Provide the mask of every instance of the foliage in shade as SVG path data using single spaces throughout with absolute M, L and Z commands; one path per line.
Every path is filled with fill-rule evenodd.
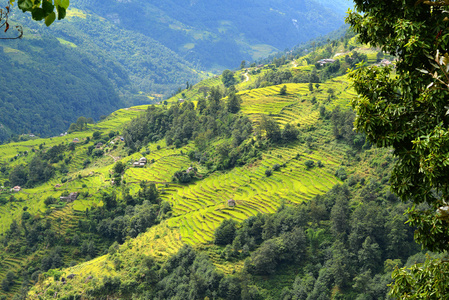
M 443 215 L 448 207 L 449 188 L 448 148 L 449 144 L 447 104 L 448 95 L 447 82 L 441 67 L 447 65 L 447 46 L 449 39 L 447 32 L 447 12 L 441 3 L 430 1 L 356 1 L 355 12 L 350 12 L 347 21 L 358 35 L 361 41 L 379 47 L 385 52 L 397 56 L 395 68 L 396 76 L 392 76 L 392 68 L 361 67 L 350 75 L 354 83 L 354 87 L 359 96 L 352 102 L 357 114 L 355 125 L 358 130 L 365 133 L 369 141 L 380 147 L 392 147 L 398 159 L 391 176 L 391 187 L 403 201 L 413 201 L 416 205 L 408 209 L 409 223 L 417 228 L 415 235 L 416 240 L 431 251 L 442 252 L 449 250 L 449 232 L 448 219 Z M 412 267 L 409 271 L 401 270 L 394 273 L 395 283 L 392 290 L 392 295 L 400 299 L 436 299 L 443 295 L 447 295 L 447 288 L 439 283 L 448 281 L 447 265 L 444 261 L 436 262 L 429 259 L 424 265 Z

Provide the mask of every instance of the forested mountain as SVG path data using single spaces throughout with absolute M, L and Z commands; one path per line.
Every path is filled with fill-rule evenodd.
M 79 2 L 81 6 L 89 9 L 112 21 L 126 29 L 138 32 L 153 38 L 188 60 L 208 69 L 237 68 L 241 60 L 252 61 L 274 52 L 297 45 L 336 29 L 343 24 L 344 13 L 350 5 L 348 1 L 284 0 L 269 1 L 265 0 L 233 1 L 204 0 L 186 1 L 179 0 L 159 1 L 109 1 L 92 0 Z
M 133 104 L 151 103 L 159 100 L 187 82 L 197 82 L 203 75 L 193 69 L 190 63 L 182 59 L 173 52 L 150 38 L 137 33 L 121 29 L 110 22 L 95 15 L 88 15 L 73 8 L 65 20 L 49 28 L 42 24 L 29 20 L 20 12 L 12 16 L 25 27 L 24 38 L 20 40 L 5 40 L 0 43 L 0 61 L 4 76 L 0 80 L 3 88 L 0 92 L 0 106 L 3 112 L 0 117 L 0 142 L 7 140 L 11 134 L 31 134 L 45 136 L 56 135 L 67 130 L 69 125 L 80 116 L 90 117 L 97 121 L 101 115 L 106 115 L 119 108 Z
M 6 140 L 13 133 L 18 134 L 25 133 L 45 136 L 56 135 L 67 130 L 69 125 L 81 115 L 99 119 L 100 115 L 108 113 L 124 105 L 124 101 L 119 97 L 118 92 L 107 75 L 107 71 L 111 71 L 116 65 L 105 66 L 74 49 L 61 44 L 58 40 L 50 35 L 46 34 L 41 38 L 32 38 L 2 42 L 0 49 L 0 63 L 3 76 L 0 77 L 0 108 L 2 112 L 0 116 L 1 131 L 0 136 L 0 142 Z M 120 81 L 129 84 L 129 79 L 124 73 Z M 99 72 L 100 68 L 104 72 Z

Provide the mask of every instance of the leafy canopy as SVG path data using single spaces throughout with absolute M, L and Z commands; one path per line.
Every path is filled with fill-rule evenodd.
M 23 12 L 30 12 L 33 20 L 39 21 L 44 20 L 46 25 L 49 26 L 56 20 L 56 16 L 60 20 L 65 18 L 66 14 L 66 10 L 69 8 L 70 0 L 17 0 L 18 6 Z M 10 5 L 14 4 L 16 0 L 10 0 Z
M 391 176 L 391 187 L 403 201 L 411 201 L 416 204 L 408 211 L 410 224 L 417 227 L 415 239 L 430 250 L 443 252 L 449 249 L 449 228 L 448 219 L 441 213 L 449 209 L 449 133 L 447 69 L 449 36 L 447 19 L 448 14 L 444 3 L 431 1 L 399 0 L 377 0 L 371 1 L 355 0 L 355 11 L 348 14 L 347 21 L 358 34 L 361 41 L 380 48 L 385 52 L 396 56 L 395 75 L 392 68 L 370 67 L 363 67 L 351 73 L 357 95 L 352 104 L 357 112 L 355 127 L 366 134 L 370 141 L 380 147 L 392 147 L 398 159 Z M 393 295 L 401 299 L 413 293 L 417 299 L 433 299 L 430 293 L 419 293 L 419 287 L 407 287 L 403 283 L 413 279 L 403 277 L 416 275 L 415 271 L 411 272 L 396 272 L 396 284 L 393 290 Z M 449 270 L 447 263 L 441 262 L 440 269 Z M 436 269 L 416 268 L 424 272 L 432 272 Z M 422 277 L 431 278 L 430 274 Z

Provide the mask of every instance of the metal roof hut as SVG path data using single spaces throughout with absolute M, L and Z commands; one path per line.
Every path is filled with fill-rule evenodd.
M 67 196 L 62 196 L 61 195 L 60 200 L 64 200 L 68 203 L 70 203 L 76 200 L 78 195 L 78 193 L 77 192 L 73 192 L 71 193 Z

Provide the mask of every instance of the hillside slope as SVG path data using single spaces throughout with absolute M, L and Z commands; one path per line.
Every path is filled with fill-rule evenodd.
M 0 142 L 7 140 L 11 135 L 30 134 L 48 137 L 64 132 L 80 116 L 91 117 L 96 120 L 121 107 L 143 103 L 153 103 L 189 81 L 194 83 L 206 75 L 193 69 L 193 66 L 162 45 L 150 38 L 140 34 L 121 29 L 105 19 L 73 8 L 69 11 L 66 19 L 49 28 L 42 24 L 31 21 L 21 13 L 16 13 L 12 16 L 16 22 L 22 23 L 26 29 L 22 40 L 4 41 L 0 47 L 0 61 L 4 75 L 0 80 L 3 88 L 0 92 L 0 106 L 4 112 L 0 117 Z
M 234 73 L 237 91 L 235 96 L 232 87 L 226 90 L 220 77 L 207 79 L 184 91 L 160 105 L 152 106 L 144 105 L 116 111 L 103 121 L 62 137 L 32 140 L 0 146 L 1 168 L 0 181 L 8 188 L 0 194 L 0 230 L 3 235 L 1 247 L 4 264 L 18 269 L 15 276 L 22 273 L 11 286 L 11 292 L 21 292 L 19 285 L 23 283 L 25 293 L 28 282 L 38 283 L 30 295 L 45 297 L 79 295 L 90 289 L 94 299 L 101 290 L 102 296 L 115 294 L 117 286 L 108 280 L 117 280 L 124 298 L 129 298 L 137 281 L 141 282 L 143 275 L 137 267 L 145 254 L 161 265 L 187 244 L 209 256 L 217 269 L 227 275 L 244 269 L 244 259 L 226 261 L 221 256 L 224 250 L 213 245 L 215 233 L 223 221 L 231 219 L 244 223 L 247 218 L 275 212 L 284 205 L 298 207 L 327 192 L 344 179 L 369 176 L 384 164 L 383 159 L 389 155 L 365 145 L 363 137 L 353 134 L 350 113 L 346 113 L 353 93 L 344 71 L 362 57 L 374 62 L 377 50 L 362 48 L 350 53 L 348 48 L 355 45 L 352 41 L 331 43 L 300 59 L 242 70 Z M 286 128 L 296 128 L 296 137 L 279 141 L 269 136 L 267 124 L 274 120 L 280 127 L 279 135 L 285 137 Z M 347 57 L 337 56 L 339 68 L 323 67 L 315 68 L 315 60 L 344 52 Z M 133 139 L 146 130 L 138 124 L 148 116 L 159 119 L 149 123 L 156 129 L 143 139 Z M 241 98 L 240 112 L 224 114 L 234 96 Z M 207 124 L 206 132 L 198 132 L 196 137 L 182 137 L 200 122 Z M 234 149 L 249 148 L 234 166 L 230 162 Z M 79 197 L 72 203 L 58 197 L 78 191 Z M 246 131 L 246 141 L 231 147 L 239 132 Z M 64 284 L 59 279 L 73 273 L 78 275 L 70 284 Z M 13 194 L 9 189 L 23 179 L 22 190 Z M 232 122 L 244 124 L 243 130 L 229 130 Z M 0 270 L 0 280 L 7 281 L 9 268 Z M 148 164 L 135 168 L 134 163 L 144 156 Z M 177 126 L 173 132 L 165 131 L 168 123 Z M 223 135 L 213 135 L 212 128 L 223 131 Z M 200 136 L 209 137 L 203 145 Z M 211 111 L 221 118 L 210 118 Z M 274 288 L 266 294 L 280 292 Z M 291 273 L 285 283 L 291 284 Z M 195 175 L 186 176 L 188 169 Z M 122 256 L 114 256 L 118 249 Z M 248 129 L 247 118 L 253 129 Z

